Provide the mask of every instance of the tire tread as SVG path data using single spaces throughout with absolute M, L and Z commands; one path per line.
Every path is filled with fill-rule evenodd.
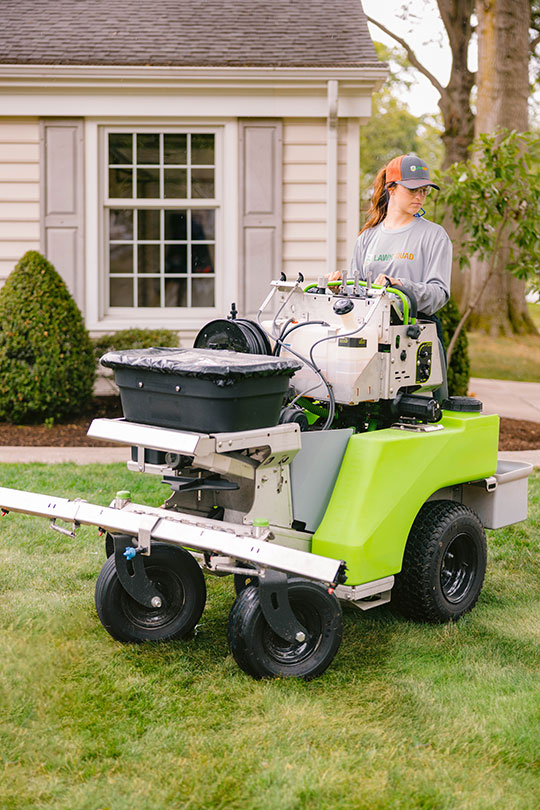
M 438 623 L 459 618 L 474 607 L 480 594 L 485 570 L 486 543 L 483 525 L 475 512 L 462 504 L 445 500 L 427 502 L 420 510 L 413 524 L 406 545 L 401 572 L 397 575 L 392 593 L 392 601 L 401 613 L 408 618 L 421 622 Z M 431 579 L 430 567 L 439 547 L 441 535 L 458 520 L 466 517 L 471 523 L 471 530 L 479 532 L 480 543 L 483 550 L 483 558 L 480 562 L 483 567 L 479 585 L 464 609 L 453 616 L 443 616 L 434 596 L 435 587 Z

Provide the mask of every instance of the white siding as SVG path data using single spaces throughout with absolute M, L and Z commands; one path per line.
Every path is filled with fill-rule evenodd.
M 327 176 L 326 119 L 284 119 L 283 135 L 283 269 L 288 278 L 293 278 L 300 272 L 310 281 L 325 273 L 327 264 L 326 180 Z M 352 247 L 351 234 L 357 230 L 356 216 L 350 201 L 351 194 L 357 186 L 358 178 L 349 178 L 348 157 L 350 161 L 350 149 L 347 145 L 347 138 L 351 136 L 348 120 L 340 120 L 338 132 L 338 212 L 337 235 L 337 268 L 341 269 L 349 264 Z
M 0 285 L 4 281 L 23 254 L 29 249 L 40 250 L 39 166 L 39 120 L 0 120 Z

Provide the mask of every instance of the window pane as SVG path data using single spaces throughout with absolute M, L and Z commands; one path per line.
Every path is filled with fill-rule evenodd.
M 155 130 L 151 132 L 107 133 L 108 188 L 105 200 L 109 246 L 109 299 L 111 307 L 215 307 L 216 243 L 216 140 L 214 134 Z
M 164 169 L 164 196 L 167 198 L 187 198 L 187 170 L 183 169 Z
M 165 239 L 178 241 L 187 239 L 187 210 L 165 210 Z
M 137 168 L 137 198 L 160 198 L 159 185 L 159 169 Z
M 110 230 L 110 240 L 129 240 L 133 239 L 133 211 L 126 209 L 111 209 L 110 212 L 109 222 Z
M 215 239 L 215 210 L 193 210 L 191 216 L 192 228 L 192 241 L 206 241 Z
M 187 165 L 187 136 L 184 134 L 164 134 L 164 164 L 178 164 Z
M 138 245 L 138 273 L 141 274 L 148 273 L 159 274 L 160 270 L 160 245 Z
M 133 282 L 132 278 L 114 278 L 110 280 L 110 306 L 117 307 L 132 307 L 134 302 L 133 299 Z
M 191 198 L 214 198 L 214 169 L 192 169 L 191 178 Z
M 193 134 L 191 137 L 191 165 L 204 164 L 202 165 L 214 164 L 214 134 Z
M 214 279 L 209 279 L 200 278 L 192 280 L 192 307 L 214 307 Z
M 171 274 L 174 273 L 187 273 L 187 245 L 165 245 L 165 273 Z
M 146 164 L 159 164 L 159 134 L 137 134 L 137 165 Z
M 109 169 L 109 197 L 114 198 L 132 198 L 133 194 L 132 179 L 132 175 L 133 173 L 131 169 Z
M 122 245 L 110 244 L 110 274 L 123 273 L 133 273 L 133 245 Z
M 132 164 L 132 135 L 130 134 L 111 133 L 109 136 L 109 164 Z
M 138 240 L 160 240 L 160 211 L 155 209 L 138 209 Z
M 214 273 L 214 245 L 192 245 L 192 273 Z
M 148 278 L 146 279 L 138 278 L 138 307 L 160 307 L 161 303 L 160 298 L 160 278 Z
M 165 307 L 187 307 L 187 279 L 165 279 Z

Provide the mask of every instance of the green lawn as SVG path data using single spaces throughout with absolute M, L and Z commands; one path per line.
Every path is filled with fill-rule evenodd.
M 504 379 L 533 382 L 540 382 L 540 335 L 517 335 L 507 338 L 493 338 L 483 333 L 470 331 L 467 335 L 469 342 L 469 355 L 471 367 L 471 376 L 485 378 Z M 540 330 L 540 303 L 529 303 L 528 308 L 532 319 Z
M 0 749 L 3 760 L 0 796 L 1 810 L 274 810 L 503 810 L 537 810 L 540 786 L 540 474 L 532 480 L 529 521 L 489 535 L 490 560 L 484 589 L 475 610 L 454 626 L 425 626 L 405 622 L 386 607 L 366 613 L 346 607 L 343 645 L 327 674 L 309 683 L 287 680 L 255 682 L 238 669 L 226 647 L 226 621 L 234 597 L 230 578 L 208 579 L 209 600 L 194 640 L 140 647 L 116 643 L 100 625 L 93 604 L 93 587 L 105 554 L 95 531 L 84 527 L 73 541 L 48 530 L 46 521 L 12 514 L 3 518 L 0 539 L 2 603 Z M 123 466 L 0 465 L 0 484 L 107 503 L 118 488 L 130 489 L 134 499 L 159 505 L 165 491 L 156 478 L 127 473 Z
M 529 314 L 536 325 L 540 330 L 540 302 L 534 303 L 528 303 Z
M 468 333 L 471 376 L 484 378 L 505 379 L 532 382 L 540 382 L 540 336 L 533 335 L 493 338 L 483 333 L 474 332 Z

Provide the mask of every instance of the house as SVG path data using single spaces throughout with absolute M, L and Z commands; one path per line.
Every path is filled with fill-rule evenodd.
M 359 0 L 199 0 L 153 0 L 152 4 L 132 0 L 3 0 L 0 36 L 0 282 L 28 248 L 41 250 L 63 275 L 93 333 L 135 326 L 177 328 L 186 342 L 209 319 L 227 314 L 233 300 L 242 314 L 254 313 L 268 290 L 268 282 L 282 271 L 291 279 L 302 273 L 308 281 L 348 263 L 359 225 L 359 127 L 370 115 L 371 95 L 386 77 L 386 68 L 377 59 Z

